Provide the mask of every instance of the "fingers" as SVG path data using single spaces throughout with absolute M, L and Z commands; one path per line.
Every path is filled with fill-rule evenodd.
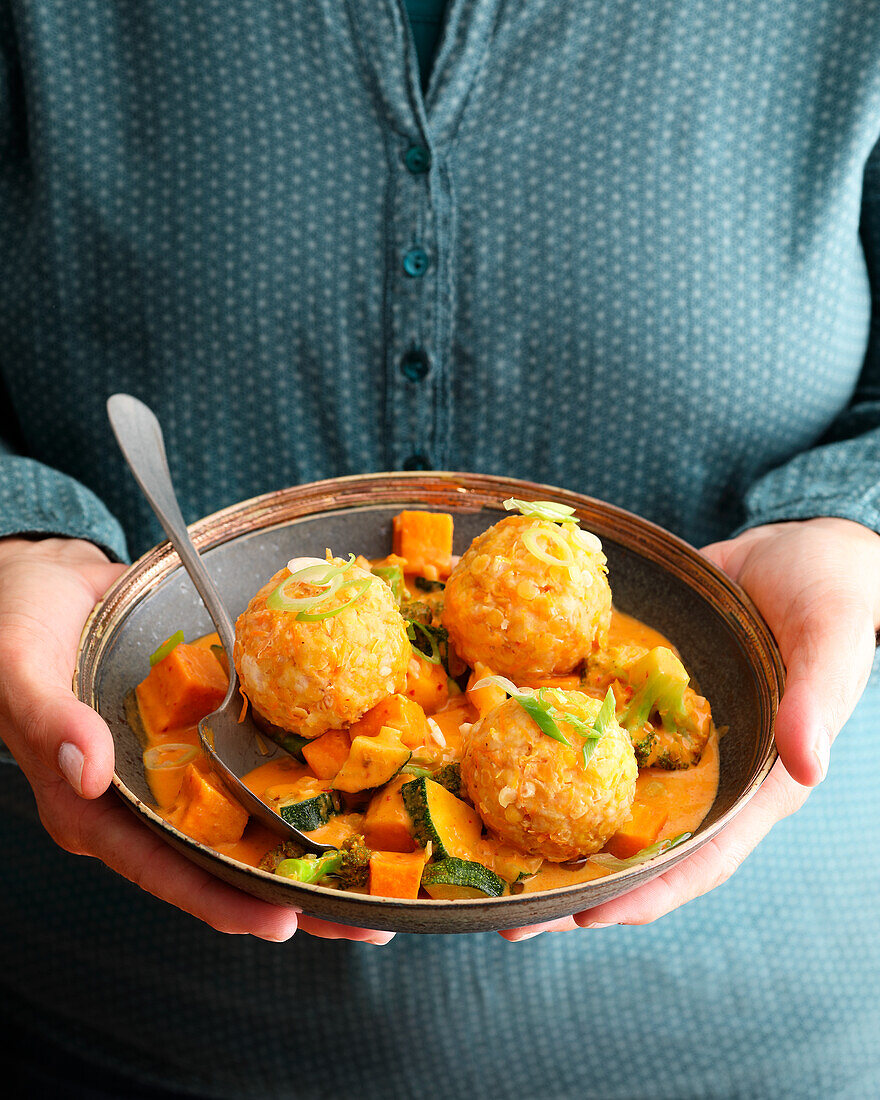
M 798 809 L 806 799 L 808 791 L 794 783 L 778 761 L 770 775 L 750 802 L 721 833 L 691 856 L 652 881 L 622 896 L 575 915 L 574 920 L 581 928 L 602 927 L 611 924 L 647 924 L 724 883 L 734 872 L 775 823 Z
M 777 713 L 775 735 L 779 753 L 790 775 L 801 784 L 813 786 L 824 778 L 828 768 L 831 744 L 853 710 L 867 682 L 874 655 L 874 630 L 870 613 L 864 605 L 842 599 L 820 600 L 804 611 L 793 635 L 782 648 L 787 670 L 785 691 Z
M 112 778 L 114 763 L 113 743 L 108 727 L 96 712 L 75 698 L 69 688 L 56 685 L 34 684 L 25 676 L 17 680 L 15 701 L 11 708 L 9 727 L 10 747 L 22 765 L 27 766 L 20 753 L 26 754 L 44 768 L 65 779 L 76 793 L 88 799 L 97 798 L 107 790 Z
M 302 914 L 299 918 L 299 926 L 302 931 L 319 938 L 334 940 L 342 939 L 357 942 L 361 942 L 377 946 L 382 946 L 390 942 L 394 937 L 396 933 L 379 930 L 374 930 L 342 925 Z
M 142 824 L 111 793 L 93 802 L 83 801 L 59 779 L 38 803 L 42 821 L 55 841 L 70 852 L 92 855 L 142 889 L 203 921 L 220 932 L 231 934 L 249 934 L 271 941 L 288 940 L 297 929 L 298 914 L 295 909 L 270 904 L 242 892 L 201 869 Z
M 510 942 L 521 942 L 535 937 L 544 932 L 559 931 L 570 931 L 575 930 L 579 927 L 572 916 L 539 924 L 504 930 L 499 931 L 499 935 Z

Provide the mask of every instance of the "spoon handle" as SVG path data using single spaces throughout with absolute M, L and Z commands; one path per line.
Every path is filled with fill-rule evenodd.
M 230 660 L 233 651 L 234 629 L 217 590 L 189 536 L 172 483 L 161 428 L 156 416 L 148 406 L 131 395 L 119 393 L 111 396 L 107 402 L 109 420 L 124 457 L 207 608 Z

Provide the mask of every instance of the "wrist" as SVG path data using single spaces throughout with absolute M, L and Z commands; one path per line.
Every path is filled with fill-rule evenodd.
M 107 564 L 110 560 L 101 548 L 90 541 L 77 538 L 61 536 L 46 536 L 38 534 L 17 534 L 0 537 L 0 563 L 10 559 L 20 559 L 31 560 L 37 557 L 56 560 L 74 557 L 80 561 Z

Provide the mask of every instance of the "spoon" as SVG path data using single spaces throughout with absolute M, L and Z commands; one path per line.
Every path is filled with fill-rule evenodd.
M 129 394 L 114 394 L 107 400 L 107 411 L 114 434 L 130 469 L 157 517 L 213 620 L 228 658 L 229 684 L 226 695 L 219 708 L 201 720 L 198 729 L 201 746 L 211 765 L 234 797 L 255 817 L 272 830 L 286 839 L 293 839 L 310 852 L 319 853 L 335 849 L 333 845 L 318 843 L 291 825 L 246 787 L 239 776 L 249 770 L 248 757 L 258 730 L 249 715 L 239 721 L 239 680 L 232 661 L 234 627 L 217 590 L 190 538 L 173 488 L 161 428 L 155 414 L 142 402 Z

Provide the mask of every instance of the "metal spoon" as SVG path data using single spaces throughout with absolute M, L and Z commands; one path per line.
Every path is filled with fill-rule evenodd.
M 211 765 L 233 795 L 253 816 L 282 837 L 296 841 L 310 852 L 319 853 L 332 850 L 335 846 L 316 842 L 289 824 L 247 788 L 239 777 L 249 769 L 248 756 L 258 732 L 250 716 L 239 722 L 239 680 L 232 662 L 234 628 L 218 592 L 188 534 L 172 484 L 161 428 L 155 414 L 142 402 L 129 394 L 114 394 L 107 401 L 108 416 L 123 455 L 203 601 L 222 641 L 229 662 L 229 687 L 220 708 L 200 721 L 198 729 L 201 746 Z

